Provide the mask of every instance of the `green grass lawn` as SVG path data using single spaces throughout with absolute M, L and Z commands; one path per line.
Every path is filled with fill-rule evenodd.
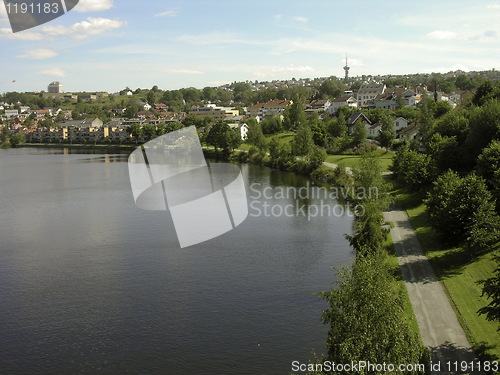
M 361 157 L 360 155 L 328 155 L 326 161 L 327 162 L 342 165 L 345 167 L 357 168 L 360 165 Z M 389 167 L 392 163 L 395 153 L 389 151 L 387 152 L 383 150 L 379 149 L 374 152 L 380 162 L 382 171 L 389 171 Z
M 500 336 L 497 323 L 487 321 L 484 315 L 479 316 L 477 312 L 480 308 L 487 305 L 488 301 L 485 296 L 481 296 L 482 292 L 482 286 L 477 284 L 478 281 L 490 278 L 493 274 L 495 266 L 491 253 L 472 258 L 466 249 L 462 247 L 448 248 L 441 246 L 436 233 L 430 226 L 425 206 L 419 196 L 402 190 L 395 190 L 396 205 L 406 210 L 415 229 L 419 240 L 423 247 L 450 299 L 460 322 L 469 340 L 477 352 L 500 359 Z

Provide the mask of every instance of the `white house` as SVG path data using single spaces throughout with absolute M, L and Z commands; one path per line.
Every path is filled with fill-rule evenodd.
M 19 115 L 19 111 L 17 110 L 12 110 L 8 109 L 10 110 L 5 110 L 5 116 L 8 120 L 10 118 L 17 117 Z
M 240 132 L 240 135 L 242 140 L 246 140 L 248 137 L 248 125 L 245 123 L 236 123 L 232 124 L 229 124 L 229 127 L 232 128 L 239 128 Z
M 374 139 L 378 137 L 380 133 L 381 127 L 382 126 L 378 123 L 376 123 L 368 128 L 367 134 L 367 138 Z
M 396 132 L 408 126 L 409 122 L 407 119 L 401 117 L 397 117 L 399 118 L 394 119 L 393 123 L 394 125 L 394 129 Z
M 349 134 L 353 134 L 354 133 L 355 125 L 359 122 L 361 122 L 365 127 L 367 131 L 367 133 L 372 125 L 372 124 L 368 118 L 361 112 L 355 112 L 346 120 L 346 124 L 348 128 L 348 132 Z
M 334 99 L 331 103 L 331 104 L 328 108 L 328 112 L 330 115 L 334 115 L 340 107 L 356 108 L 358 104 L 357 100 L 351 95 L 347 95 Z
M 367 137 L 373 139 L 377 138 L 379 136 L 381 129 L 381 123 L 377 123 L 367 128 Z M 407 127 L 409 122 L 405 118 L 399 117 L 393 120 L 393 127 L 396 132 L 397 132 Z

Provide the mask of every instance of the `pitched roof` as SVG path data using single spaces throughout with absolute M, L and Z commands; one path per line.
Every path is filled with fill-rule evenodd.
M 337 98 L 332 101 L 333 102 L 345 102 L 351 98 L 355 99 L 354 98 L 352 95 L 344 95 L 346 96 L 342 96 Z
M 362 117 L 367 123 L 371 125 L 371 123 L 369 119 L 361 112 L 356 112 L 352 114 L 351 115 L 346 121 L 346 124 L 349 125 L 354 125 L 359 118 Z

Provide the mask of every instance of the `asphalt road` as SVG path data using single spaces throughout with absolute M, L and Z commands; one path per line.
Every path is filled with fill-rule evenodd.
M 394 243 L 402 273 L 419 327 L 423 343 L 430 349 L 432 361 L 434 365 L 440 364 L 440 371 L 432 371 L 432 374 L 481 374 L 481 372 L 468 370 L 462 371 L 459 364 L 463 361 L 470 362 L 476 359 L 473 351 L 469 343 L 445 292 L 438 280 L 429 262 L 424 253 L 406 213 L 397 209 L 392 205 L 389 211 L 384 213 L 385 221 L 392 222 L 394 226 L 390 233 Z M 454 367 L 454 361 L 458 361 L 458 372 Z M 451 360 L 450 366 L 446 363 Z

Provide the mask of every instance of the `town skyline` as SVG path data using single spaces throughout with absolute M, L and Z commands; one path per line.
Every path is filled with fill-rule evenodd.
M 156 86 L 166 90 L 188 87 L 215 87 L 232 82 L 286 80 L 291 78 L 344 76 L 346 52 L 351 76 L 430 73 L 446 73 L 450 71 L 486 71 L 496 68 L 500 57 L 498 43 L 500 28 L 496 22 L 500 13 L 500 2 L 488 1 L 472 5 L 463 1 L 402 5 L 391 1 L 382 5 L 360 0 L 354 4 L 334 4 L 324 1 L 312 3 L 278 1 L 232 4 L 226 1 L 207 3 L 200 1 L 146 2 L 81 0 L 73 11 L 47 24 L 15 34 L 9 28 L 5 7 L 0 6 L 0 39 L 4 53 L 0 63 L 2 74 L 0 92 L 44 91 L 50 81 L 62 81 L 67 90 L 75 92 L 96 91 L 116 92 L 127 86 L 132 89 Z

